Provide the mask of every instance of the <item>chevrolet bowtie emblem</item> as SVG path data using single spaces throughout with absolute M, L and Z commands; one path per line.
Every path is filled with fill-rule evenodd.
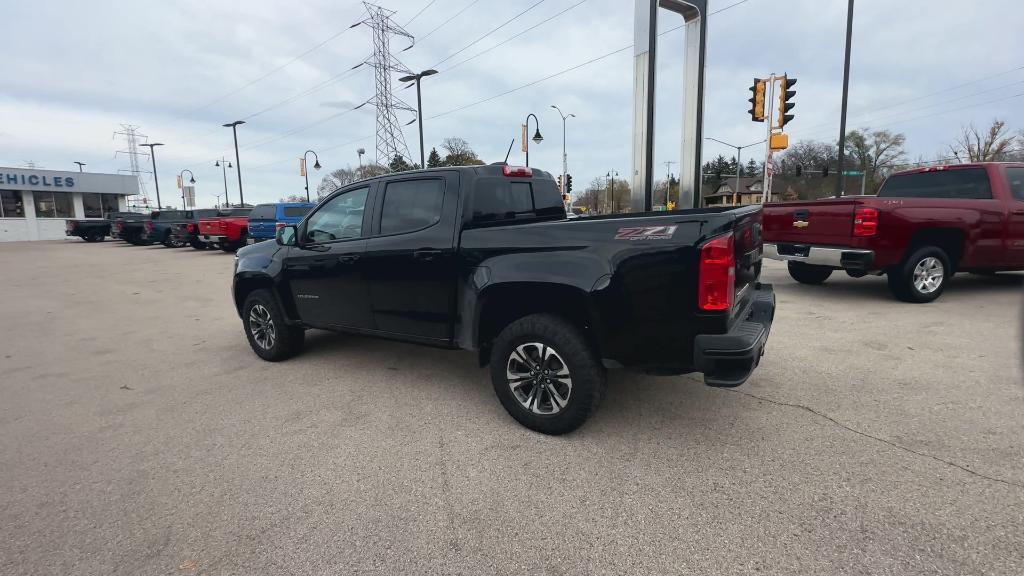
M 802 228 L 809 226 L 809 222 L 801 220 L 798 220 L 793 222 L 793 226 L 795 227 Z

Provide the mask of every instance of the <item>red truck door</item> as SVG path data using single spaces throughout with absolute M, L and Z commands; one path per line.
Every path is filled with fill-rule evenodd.
M 1012 266 L 1024 266 L 1024 166 L 1010 166 L 1005 168 L 1005 173 L 1009 194 L 1007 198 L 1008 204 L 1005 245 L 1007 249 L 1008 264 Z

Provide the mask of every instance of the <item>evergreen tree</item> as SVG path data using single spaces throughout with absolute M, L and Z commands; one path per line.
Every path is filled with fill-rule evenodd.
M 395 156 L 389 165 L 389 168 L 392 173 L 408 171 L 415 168 L 407 162 L 401 155 L 397 154 Z
M 427 168 L 435 168 L 443 166 L 442 160 L 436 148 L 432 148 L 427 160 Z

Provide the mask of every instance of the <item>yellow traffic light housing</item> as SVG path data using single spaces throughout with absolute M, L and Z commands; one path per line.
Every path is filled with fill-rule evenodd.
M 778 100 L 778 109 L 775 127 L 781 129 L 794 118 L 794 115 L 787 113 L 795 107 L 795 102 L 790 101 L 795 95 L 797 91 L 790 89 L 798 80 L 794 78 L 789 78 L 785 75 L 780 78 L 780 90 Z
M 765 94 L 768 80 L 754 78 L 754 84 L 748 89 L 753 93 L 751 98 L 747 100 L 753 105 L 749 111 L 752 121 L 759 122 L 763 122 L 765 117 Z
M 788 135 L 780 132 L 781 133 L 773 133 L 770 135 L 769 146 L 770 150 L 774 151 L 785 150 L 788 146 Z

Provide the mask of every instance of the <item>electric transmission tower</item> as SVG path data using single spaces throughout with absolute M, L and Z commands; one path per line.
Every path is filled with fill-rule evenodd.
M 396 114 L 400 110 L 416 113 L 416 109 L 399 99 L 392 91 L 392 73 L 399 73 L 405 75 L 413 73 L 390 52 L 390 40 L 392 36 L 406 37 L 412 44 L 414 36 L 394 22 L 392 17 L 395 12 L 368 2 L 363 2 L 368 14 L 368 18 L 356 24 L 364 24 L 373 30 L 374 54 L 364 63 L 373 66 L 375 73 L 375 96 L 370 102 L 376 107 L 376 162 L 386 167 L 397 155 L 411 163 L 411 156 Z
M 144 180 L 142 179 L 141 174 L 150 172 L 140 168 L 138 157 L 149 155 L 138 151 L 138 138 L 145 138 L 147 136 L 138 132 L 138 126 L 127 124 L 121 124 L 121 130 L 114 132 L 114 137 L 123 136 L 126 140 L 126 144 L 127 150 L 119 150 L 115 152 L 115 158 L 120 154 L 124 154 L 128 156 L 129 162 L 129 169 L 118 169 L 119 173 L 125 172 L 133 174 L 138 178 L 141 202 L 136 197 L 136 205 L 141 204 L 148 207 L 149 201 Z

